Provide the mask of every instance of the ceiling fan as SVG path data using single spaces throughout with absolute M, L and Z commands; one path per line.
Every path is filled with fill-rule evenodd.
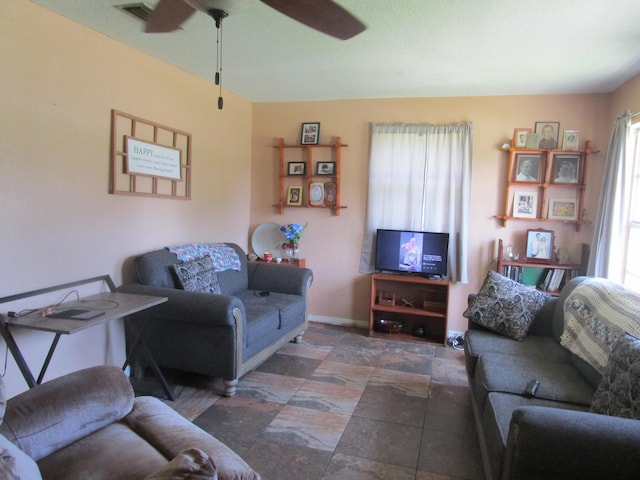
M 217 62 L 215 78 L 215 84 L 220 86 L 220 93 L 218 99 L 218 109 L 223 109 L 221 78 L 221 61 L 222 53 L 221 30 L 222 20 L 228 16 L 228 12 L 243 1 L 238 0 L 159 0 L 155 8 L 146 20 L 145 33 L 161 33 L 175 31 L 198 10 L 210 15 L 215 21 L 217 29 Z M 259 0 L 263 3 L 283 14 L 318 31 L 342 40 L 349 39 L 365 30 L 365 25 L 343 8 L 331 0 Z
M 349 39 L 365 30 L 365 25 L 341 6 L 330 0 L 259 0 L 263 3 L 283 14 L 316 30 L 342 40 Z M 147 20 L 145 31 L 151 33 L 159 33 L 177 30 L 195 11 L 199 10 L 213 17 L 217 22 L 221 21 L 217 17 L 225 18 L 235 2 L 227 0 L 160 0 Z

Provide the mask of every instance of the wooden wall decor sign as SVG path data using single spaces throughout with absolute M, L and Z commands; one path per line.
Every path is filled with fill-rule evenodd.
M 111 116 L 111 129 L 110 182 L 109 193 L 114 194 L 145 196 L 186 200 L 191 200 L 191 159 L 192 141 L 191 134 L 112 109 Z

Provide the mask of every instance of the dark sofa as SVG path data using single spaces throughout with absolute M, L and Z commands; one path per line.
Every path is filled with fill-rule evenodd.
M 627 418 L 591 413 L 591 404 L 602 377 L 599 372 L 559 343 L 565 326 L 564 303 L 573 290 L 588 277 L 579 277 L 568 282 L 557 299 L 551 299 L 538 311 L 527 335 L 520 341 L 493 332 L 471 321 L 465 336 L 465 359 L 477 429 L 487 478 L 522 479 L 544 478 L 565 479 L 608 478 L 613 479 L 634 478 L 640 464 L 640 421 Z M 525 394 L 526 385 L 535 378 L 541 382 L 534 398 Z M 469 306 L 474 301 L 475 295 L 470 295 Z
M 160 366 L 222 378 L 225 384 L 225 396 L 233 396 L 239 378 L 259 365 L 286 343 L 292 340 L 299 341 L 307 326 L 307 293 L 313 279 L 312 270 L 286 265 L 247 261 L 245 252 L 237 244 L 227 243 L 237 254 L 240 261 L 240 270 L 228 270 L 216 272 L 221 294 L 183 290 L 176 277 L 174 266 L 180 263 L 176 255 L 166 248 L 146 253 L 133 259 L 138 281 L 119 286 L 118 291 L 167 297 L 169 301 L 148 311 L 128 317 L 125 322 L 128 350 L 147 321 L 142 334 L 154 358 Z M 138 356 L 134 361 L 144 363 L 144 359 Z

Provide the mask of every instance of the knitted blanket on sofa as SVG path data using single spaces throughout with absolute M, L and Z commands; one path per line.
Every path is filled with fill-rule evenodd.
M 612 346 L 618 338 L 626 332 L 640 339 L 640 294 L 630 290 L 621 285 L 602 278 L 594 278 L 586 280 L 576 287 L 567 298 L 564 304 L 564 311 L 565 327 L 560 339 L 561 345 L 587 362 L 602 374 L 608 361 Z
M 214 266 L 214 270 L 218 272 L 226 270 L 241 270 L 241 263 L 237 253 L 233 248 L 223 243 L 192 243 L 165 248 L 176 255 L 179 261 L 186 262 L 209 255 L 212 258 Z

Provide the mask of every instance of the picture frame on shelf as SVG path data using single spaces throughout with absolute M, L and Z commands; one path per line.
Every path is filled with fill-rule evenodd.
M 558 141 L 560 129 L 560 123 L 556 121 L 539 121 L 535 123 L 534 132 L 540 135 L 538 146 L 535 148 L 546 149 L 554 149 L 558 148 Z
M 513 205 L 513 211 L 512 216 L 516 218 L 537 218 L 537 200 L 538 192 L 531 192 L 517 191 L 514 192 Z
M 527 261 L 532 262 L 548 263 L 551 261 L 554 250 L 554 232 L 550 230 L 538 229 L 530 229 L 526 231 L 526 247 L 525 256 Z
M 517 183 L 541 183 L 541 176 L 544 171 L 541 153 L 516 153 L 515 157 L 513 177 L 513 181 Z
M 306 173 L 306 162 L 288 162 L 288 175 L 293 176 L 304 176 Z
M 309 185 L 309 204 L 312 206 L 320 206 L 324 205 L 324 198 L 325 194 L 324 189 L 324 183 L 318 182 L 311 182 Z
M 553 184 L 574 184 L 579 183 L 582 168 L 581 167 L 581 155 L 577 154 L 554 154 L 552 161 L 553 161 L 550 179 Z
M 317 172 L 316 170 L 317 175 L 334 175 L 335 173 L 336 162 L 318 162 L 317 165 Z
M 307 122 L 302 124 L 301 129 L 301 145 L 314 145 L 319 143 L 320 122 Z
M 327 206 L 335 206 L 336 204 L 337 188 L 337 184 L 333 182 L 324 182 L 324 204 Z
M 577 220 L 578 216 L 577 212 L 578 208 L 578 204 L 576 199 L 552 198 L 549 200 L 548 213 L 548 219 L 559 220 Z
M 289 186 L 287 190 L 287 205 L 292 206 L 302 206 L 302 186 Z
M 531 132 L 532 133 L 527 133 L 526 138 L 526 143 L 525 147 L 528 149 L 536 149 L 540 148 L 538 146 L 541 138 L 540 134 Z
M 527 144 L 527 134 L 532 132 L 532 128 L 515 128 L 514 131 L 513 142 L 513 146 L 517 148 L 526 148 Z
M 564 130 L 563 134 L 563 138 L 562 149 L 567 150 L 578 150 L 579 144 L 579 131 L 575 130 Z

